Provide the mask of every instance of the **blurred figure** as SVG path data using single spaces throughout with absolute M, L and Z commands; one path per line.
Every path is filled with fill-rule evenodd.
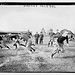
M 60 34 L 59 29 L 57 29 L 56 32 L 56 36 L 59 36 Z
M 0 37 L 0 46 L 2 50 L 2 48 L 7 47 L 5 48 L 11 49 L 7 46 L 6 41 L 8 39 L 4 36 L 2 37 Z M 4 46 L 4 47 L 3 47 L 3 46 Z
M 50 39 L 48 43 L 48 47 L 51 46 L 53 46 L 54 39 L 53 35 L 51 38 L 50 36 Z
M 14 42 L 13 46 L 17 47 L 15 49 L 19 48 L 18 47 L 18 45 L 20 45 L 25 46 L 21 44 L 20 43 L 20 39 L 14 39 L 15 44 Z
M 38 43 L 43 44 L 43 40 L 44 36 L 42 32 L 40 34 L 39 40 L 40 38 L 40 42 Z
M 34 34 L 35 40 L 35 44 L 38 44 L 39 36 L 38 32 L 36 32 L 35 36 Z
M 50 29 L 49 35 L 50 37 L 50 39 L 48 43 L 48 47 L 51 46 L 53 46 L 54 39 L 53 35 L 55 35 L 55 32 L 54 34 L 53 29 Z
M 35 49 L 33 48 L 35 45 L 33 44 L 33 42 L 32 42 L 32 37 L 28 39 L 28 41 L 26 47 L 28 48 L 28 50 L 30 50 L 31 52 L 35 52 Z M 33 46 L 33 47 L 32 46 Z
M 27 41 L 26 45 L 21 44 L 20 41 L 22 39 L 17 38 L 19 39 L 16 39 L 14 46 L 15 46 L 17 50 L 18 47 L 16 46 L 20 45 L 21 46 L 27 47 L 26 48 L 32 52 L 34 51 L 35 53 L 35 49 L 31 46 L 35 46 L 32 41 L 32 35 L 29 35 L 29 36 L 26 34 L 28 37 L 24 38 L 24 40 L 28 40 Z M 17 44 L 18 44 L 18 45 L 17 45 Z
M 52 53 L 51 57 L 52 59 L 55 54 L 60 52 L 60 50 L 63 54 L 65 52 L 64 47 L 63 48 L 65 39 L 67 43 L 67 46 L 69 46 L 68 41 L 68 37 L 67 33 L 63 35 L 60 35 L 57 39 L 58 46 L 56 50 Z

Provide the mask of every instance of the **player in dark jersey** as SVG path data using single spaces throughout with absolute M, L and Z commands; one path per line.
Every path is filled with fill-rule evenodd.
M 66 41 L 68 46 L 68 36 L 66 35 L 67 36 L 62 36 L 62 35 L 58 37 L 57 40 L 58 46 L 56 50 L 52 53 L 51 57 L 52 59 L 55 54 L 60 52 L 60 50 L 63 54 L 65 51 L 63 47 L 65 39 Z

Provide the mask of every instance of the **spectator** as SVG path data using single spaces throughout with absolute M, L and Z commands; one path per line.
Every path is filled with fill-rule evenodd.
M 34 34 L 35 40 L 35 44 L 38 44 L 39 35 L 37 31 L 35 35 Z
M 43 38 L 44 36 L 42 32 L 40 34 L 40 44 L 43 44 Z

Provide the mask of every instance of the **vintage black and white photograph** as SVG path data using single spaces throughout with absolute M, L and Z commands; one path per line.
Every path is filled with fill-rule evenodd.
M 75 5 L 54 5 L 48 4 L 50 5 L 41 4 L 43 5 L 38 5 L 34 3 L 34 5 L 20 4 L 19 5 L 15 4 L 11 4 L 5 5 L 7 4 L 1 4 L 0 7 L 0 73 L 38 73 L 45 73 L 43 72 L 50 73 L 58 73 L 75 72 L 75 27 Z

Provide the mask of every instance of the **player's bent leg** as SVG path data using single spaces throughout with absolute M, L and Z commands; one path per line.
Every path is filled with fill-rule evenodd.
M 28 47 L 28 50 L 32 52 L 32 53 L 35 52 L 35 49 L 31 47 Z
M 6 48 L 11 49 L 7 46 L 4 47 L 8 47 Z
M 9 49 L 10 49 L 7 45 L 5 46 Z
M 57 53 L 58 53 L 62 50 L 61 49 L 59 46 L 57 49 Z
M 35 44 L 33 43 L 30 45 L 35 47 Z
M 22 46 L 26 47 L 26 45 L 22 44 L 19 45 Z
M 53 46 L 53 41 L 51 41 L 51 46 Z
M 60 47 L 61 51 L 61 53 L 64 53 L 65 51 L 63 47 L 63 43 Z
M 27 48 L 28 50 L 33 53 L 32 49 L 28 47 Z
M 35 52 L 35 49 L 31 47 L 30 48 Z
M 0 48 L 2 49 L 3 48 L 0 44 Z
M 9 49 L 11 49 L 5 44 L 4 42 L 4 46 Z
M 61 53 L 64 53 L 65 51 L 62 47 Z
M 50 40 L 48 43 L 48 48 L 50 44 Z
M 53 58 L 53 56 L 58 52 L 54 52 L 53 54 L 52 52 L 51 58 Z
M 51 57 L 52 59 L 55 54 L 60 52 L 61 50 L 59 48 L 59 47 L 52 53 Z
M 16 43 L 12 45 L 16 47 L 15 49 L 17 49 L 17 44 Z

